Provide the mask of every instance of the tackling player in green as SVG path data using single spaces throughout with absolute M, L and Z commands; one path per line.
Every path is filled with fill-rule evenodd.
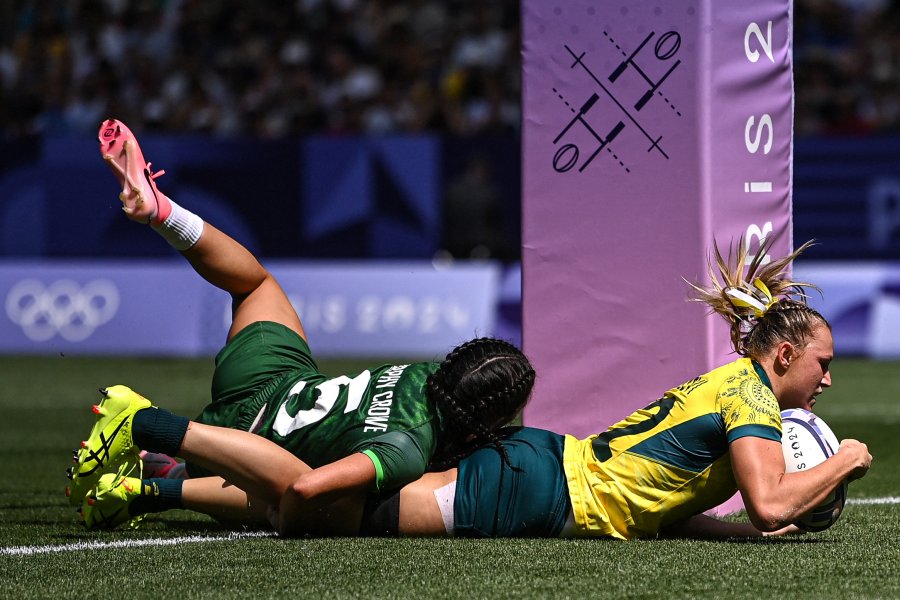
M 75 453 L 67 490 L 72 504 L 80 507 L 104 474 L 139 473 L 140 461 L 121 441 L 131 437 L 157 440 L 156 451 L 176 455 L 190 426 L 195 431 L 206 425 L 223 426 L 267 438 L 307 462 L 324 481 L 309 501 L 315 506 L 341 497 L 401 486 L 420 477 L 429 465 L 451 464 L 483 443 L 500 444 L 494 430 L 510 421 L 526 404 L 536 375 L 528 359 L 514 346 L 501 340 L 480 338 L 462 344 L 449 353 L 443 362 L 387 365 L 350 376 L 329 377 L 321 373 L 313 359 L 301 321 L 279 284 L 245 247 L 161 193 L 154 182 L 163 172 L 153 173 L 133 134 L 123 123 L 109 119 L 99 127 L 100 152 L 121 183 L 120 199 L 130 220 L 148 224 L 184 256 L 202 277 L 233 296 L 232 322 L 226 344 L 216 358 L 211 402 L 194 422 L 165 411 L 149 410 L 150 402 L 122 385 L 114 387 L 94 409 L 99 418 L 89 437 Z M 160 498 L 180 498 L 182 481 L 167 480 L 155 486 Z M 191 485 L 224 486 L 221 478 L 212 476 Z M 189 469 L 192 476 L 211 475 L 200 461 Z

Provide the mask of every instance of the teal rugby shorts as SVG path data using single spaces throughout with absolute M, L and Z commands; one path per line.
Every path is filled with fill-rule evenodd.
M 298 379 L 305 374 L 319 374 L 319 369 L 312 357 L 308 344 L 295 332 L 283 325 L 273 322 L 261 321 L 250 324 L 233 337 L 217 355 L 211 389 L 212 401 L 195 420 L 201 423 L 245 430 L 249 429 L 261 408 L 292 373 Z
M 545 430 L 522 427 L 505 429 L 501 434 L 507 434 L 502 443 L 515 470 L 506 465 L 499 451 L 493 446 L 486 446 L 460 461 L 454 504 L 454 535 L 462 537 L 558 537 L 562 531 L 571 507 L 563 464 L 564 436 Z

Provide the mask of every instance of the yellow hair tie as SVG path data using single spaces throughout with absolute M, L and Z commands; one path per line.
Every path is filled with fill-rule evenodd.
M 734 306 L 741 308 L 747 308 L 752 309 L 755 317 L 758 318 L 762 317 L 769 308 L 777 302 L 766 285 L 757 277 L 751 284 L 757 289 L 746 292 L 737 288 L 728 288 L 724 291 Z

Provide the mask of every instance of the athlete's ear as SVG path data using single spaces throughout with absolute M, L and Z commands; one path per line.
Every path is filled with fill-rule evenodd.
M 775 361 L 777 366 L 783 370 L 787 370 L 792 362 L 796 357 L 798 353 L 797 348 L 791 343 L 787 341 L 781 341 L 776 348 L 776 352 Z

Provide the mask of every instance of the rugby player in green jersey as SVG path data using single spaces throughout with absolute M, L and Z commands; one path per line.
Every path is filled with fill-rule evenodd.
M 812 409 L 818 395 L 831 385 L 832 336 L 826 319 L 804 303 L 800 285 L 784 276 L 784 270 L 805 246 L 787 257 L 762 267 L 763 247 L 744 277 L 745 251 L 736 252 L 730 265 L 718 257 L 723 285 L 712 272 L 712 287 L 694 286 L 699 298 L 730 322 L 735 350 L 743 357 L 670 390 L 660 399 L 598 435 L 581 440 L 530 427 L 508 430 L 500 446 L 480 449 L 461 460 L 457 468 L 427 474 L 403 488 L 338 505 L 311 507 L 306 501 L 311 484 L 303 476 L 311 471 L 282 449 L 260 438 L 251 447 L 240 443 L 242 433 L 213 428 L 202 431 L 209 439 L 186 440 L 179 452 L 204 463 L 244 489 L 186 489 L 180 506 L 247 522 L 252 516 L 246 508 L 250 495 L 269 505 L 270 523 L 282 534 L 315 533 L 364 533 L 413 535 L 609 537 L 623 539 L 669 535 L 710 537 L 749 536 L 797 531 L 791 523 L 824 500 L 841 482 L 864 476 L 873 460 L 864 443 L 844 439 L 836 455 L 806 472 L 786 473 L 780 441 L 780 410 L 794 408 Z M 116 525 L 104 517 L 125 510 L 127 516 L 169 508 L 151 494 L 156 480 L 142 480 L 122 474 L 106 476 L 86 507 L 87 520 L 100 525 Z M 740 490 L 751 523 L 725 522 L 702 514 L 736 492 Z
M 231 428 L 269 439 L 316 470 L 307 480 L 317 484 L 308 501 L 312 507 L 349 495 L 402 486 L 422 475 L 429 465 L 451 464 L 483 443 L 499 443 L 494 431 L 508 422 L 524 407 L 536 376 L 528 359 L 514 346 L 501 340 L 480 338 L 462 344 L 447 355 L 444 361 L 382 366 L 349 376 L 331 377 L 322 374 L 313 360 L 299 316 L 275 279 L 245 247 L 160 193 L 155 181 L 163 172 L 152 172 L 133 134 L 123 123 L 110 119 L 101 124 L 99 136 L 101 154 L 119 179 L 123 209 L 130 219 L 149 225 L 182 254 L 204 279 L 231 294 L 233 301 L 232 321 L 226 344 L 216 358 L 211 402 L 194 422 L 165 411 L 149 409 L 151 403 L 124 386 L 113 386 L 95 409 L 98 419 L 89 437 L 75 453 L 76 466 L 70 470 L 69 501 L 78 507 L 104 473 L 135 470 L 139 463 L 123 445 L 126 438 L 158 440 L 153 449 L 168 455 L 179 451 L 182 438 L 194 439 L 205 425 Z M 163 484 L 162 497 L 179 496 L 178 484 Z M 189 471 L 192 476 L 209 475 L 200 459 Z M 210 477 L 202 485 L 223 487 L 221 477 Z

